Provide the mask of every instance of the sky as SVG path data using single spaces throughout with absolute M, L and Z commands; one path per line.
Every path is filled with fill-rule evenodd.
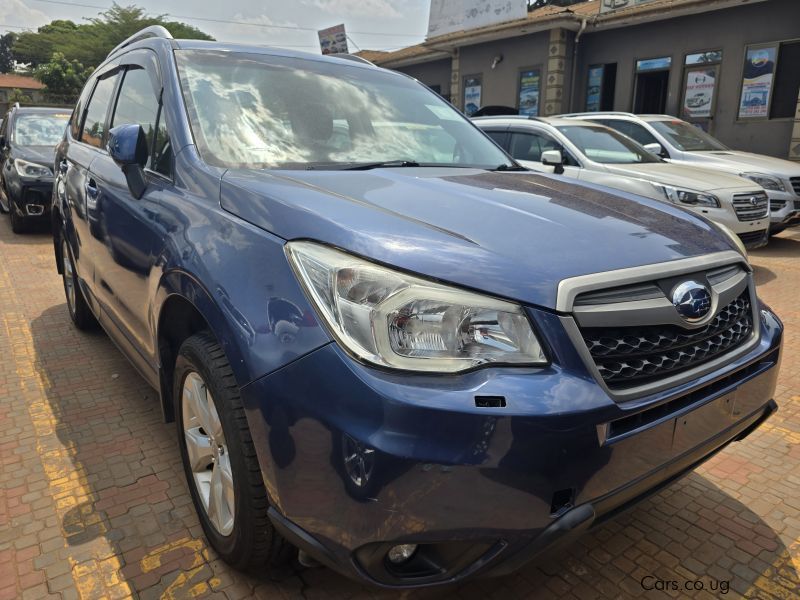
M 221 41 L 263 44 L 320 53 L 316 30 L 344 23 L 351 41 L 349 50 L 368 49 L 390 50 L 416 44 L 424 40 L 427 28 L 430 0 L 226 0 L 222 2 L 205 0 L 117 0 L 120 5 L 134 4 L 145 9 L 150 15 L 167 15 L 171 20 L 182 21 L 198 28 Z M 0 32 L 32 30 L 55 19 L 69 19 L 79 24 L 112 5 L 112 0 L 0 0 Z M 226 23 L 217 21 L 235 21 L 240 23 Z

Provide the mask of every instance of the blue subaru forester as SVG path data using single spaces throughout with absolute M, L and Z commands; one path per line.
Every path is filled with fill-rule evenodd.
M 71 318 L 79 329 L 100 324 L 160 396 L 165 419 L 175 421 L 189 487 L 206 536 L 219 555 L 237 568 L 251 569 L 286 558 L 290 547 L 349 576 L 387 587 L 425 586 L 510 572 L 661 488 L 760 425 L 773 412 L 782 334 L 780 320 L 757 299 L 748 259 L 729 235 L 678 207 L 525 171 L 451 106 L 415 80 L 351 58 L 323 57 L 257 47 L 175 40 L 158 26 L 145 30 L 118 46 L 88 80 L 56 155 L 53 222 L 55 252 Z

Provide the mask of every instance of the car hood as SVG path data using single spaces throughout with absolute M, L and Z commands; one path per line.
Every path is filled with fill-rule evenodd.
M 657 183 L 686 188 L 702 192 L 709 192 L 722 189 L 746 189 L 750 191 L 758 190 L 759 186 L 750 181 L 731 174 L 709 169 L 661 162 L 660 163 L 624 164 L 623 165 L 611 164 L 604 165 L 609 172 L 649 180 Z
M 713 164 L 715 168 L 721 168 L 737 174 L 747 172 L 781 176 L 786 178 L 800 176 L 800 164 L 786 160 L 764 155 L 740 151 L 727 150 L 722 151 L 688 152 L 684 153 L 686 159 L 699 164 Z
M 16 146 L 14 154 L 14 158 L 18 158 L 45 166 L 52 169 L 54 165 L 56 146 Z
M 472 169 L 397 168 L 366 171 L 226 171 L 221 182 L 221 207 L 241 218 L 284 239 L 312 239 L 341 248 L 370 259 L 432 278 L 542 307 L 555 308 L 558 283 L 567 277 L 669 261 L 719 251 L 731 250 L 733 246 L 706 221 L 674 206 L 622 193 L 610 194 L 606 189 L 527 172 L 498 173 Z

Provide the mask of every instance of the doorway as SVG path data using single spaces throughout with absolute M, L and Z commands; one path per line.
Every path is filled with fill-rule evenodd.
M 639 72 L 636 76 L 634 103 L 634 112 L 638 114 L 665 114 L 668 91 L 669 77 L 669 70 L 661 70 L 659 71 Z

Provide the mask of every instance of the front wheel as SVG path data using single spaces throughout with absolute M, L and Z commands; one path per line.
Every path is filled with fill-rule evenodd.
M 89 330 L 96 328 L 97 322 L 86 301 L 82 291 L 79 286 L 77 274 L 74 267 L 74 262 L 66 239 L 62 234 L 61 239 L 61 245 L 60 258 L 62 262 L 62 276 L 68 310 L 71 320 L 78 329 L 83 330 Z M 12 215 L 14 214 L 12 207 Z
M 27 224 L 24 218 L 19 216 L 15 205 L 13 200 L 9 200 L 9 210 L 10 214 L 11 226 L 13 233 L 18 234 L 24 233 L 28 230 Z
M 267 515 L 269 504 L 259 465 L 238 388 L 229 364 L 221 347 L 210 334 L 204 332 L 190 337 L 181 345 L 175 365 L 174 382 L 175 411 L 183 463 L 194 505 L 206 536 L 214 550 L 227 562 L 238 569 L 253 570 L 260 567 L 285 563 L 291 556 L 291 548 L 273 527 Z

